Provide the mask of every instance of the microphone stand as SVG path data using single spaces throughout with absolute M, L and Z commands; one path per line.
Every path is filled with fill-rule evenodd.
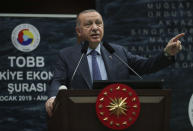
M 115 51 L 112 46 L 110 46 L 107 42 L 103 42 L 103 46 L 106 48 L 109 53 L 113 55 L 117 58 L 128 68 L 137 76 L 141 79 L 144 79 L 134 70 L 122 59 L 115 53 Z
M 75 69 L 71 78 L 71 79 L 70 83 L 71 83 L 74 78 L 74 77 L 81 62 L 83 57 L 87 52 L 89 44 L 89 42 L 87 41 L 85 41 L 81 50 L 82 55 L 81 56 Z M 70 85 L 71 85 L 72 84 L 70 84 Z

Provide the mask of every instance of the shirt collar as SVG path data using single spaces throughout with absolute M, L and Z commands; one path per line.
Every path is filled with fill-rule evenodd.
M 95 52 L 96 50 L 98 54 L 101 55 L 101 49 L 100 51 L 101 45 L 101 43 L 99 43 L 97 47 L 96 49 L 95 47 Z M 88 47 L 87 54 L 88 56 L 90 53 L 93 49 L 92 49 Z

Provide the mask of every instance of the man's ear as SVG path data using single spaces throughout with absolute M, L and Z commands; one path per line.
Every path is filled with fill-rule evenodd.
M 79 37 L 81 32 L 80 29 L 80 28 L 76 27 L 76 32 Z
M 75 31 L 76 29 L 77 38 L 77 42 L 80 43 L 81 43 L 82 40 L 81 36 L 81 32 L 80 28 L 76 27 Z

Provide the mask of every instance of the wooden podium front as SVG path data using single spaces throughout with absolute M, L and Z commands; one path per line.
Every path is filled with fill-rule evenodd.
M 95 103 L 100 90 L 60 90 L 56 98 L 56 101 L 53 116 L 52 118 L 48 119 L 48 131 L 80 131 L 84 130 L 93 131 L 109 131 L 113 130 L 104 126 L 98 119 L 96 114 Z M 124 131 L 169 131 L 169 125 L 171 97 L 171 90 L 155 89 L 137 89 L 135 90 L 139 97 L 141 105 L 141 109 L 139 117 L 135 123 Z

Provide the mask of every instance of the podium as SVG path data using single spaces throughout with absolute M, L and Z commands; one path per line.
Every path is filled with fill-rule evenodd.
M 48 119 L 48 131 L 76 131 L 80 130 L 97 131 L 111 131 L 113 130 L 104 126 L 98 119 L 96 114 L 95 103 L 100 90 L 60 90 L 56 98 L 56 102 L 54 108 L 53 117 Z M 123 131 L 169 131 L 169 125 L 171 98 L 171 89 L 137 89 L 135 90 L 139 97 L 141 106 L 141 110 L 138 118 L 135 123 L 128 128 Z

